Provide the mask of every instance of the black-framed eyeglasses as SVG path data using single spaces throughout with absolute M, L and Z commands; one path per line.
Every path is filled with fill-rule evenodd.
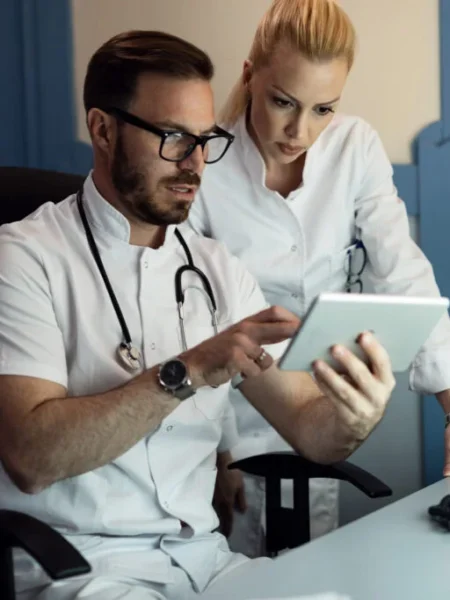
M 201 146 L 203 153 L 205 163 L 212 164 L 221 160 L 234 140 L 234 136 L 228 132 L 217 126 L 211 135 L 203 135 L 197 136 L 193 134 L 181 131 L 169 131 L 161 129 L 134 115 L 124 110 L 114 107 L 109 107 L 104 111 L 119 119 L 138 128 L 148 131 L 160 137 L 161 141 L 159 150 L 159 154 L 162 159 L 172 162 L 180 162 L 184 160 L 193 153 L 197 146 Z
M 354 243 L 354 247 L 348 249 L 346 254 L 345 265 L 345 272 L 347 277 L 345 291 L 349 293 L 355 291 L 362 294 L 363 290 L 363 283 L 361 279 L 361 276 L 367 264 L 368 259 L 367 252 L 363 243 L 359 239 Z

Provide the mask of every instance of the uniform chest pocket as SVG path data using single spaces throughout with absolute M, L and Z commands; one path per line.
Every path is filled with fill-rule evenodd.
M 329 291 L 343 291 L 350 273 L 356 273 L 355 269 L 357 257 L 357 244 L 355 243 L 333 255 L 330 260 L 330 281 L 333 285 L 333 288 Z
M 367 263 L 367 253 L 362 241 L 357 241 L 340 252 L 333 258 L 330 279 L 331 291 L 346 291 L 354 293 L 361 293 L 363 289 L 361 278 L 365 270 Z
M 355 269 L 360 267 L 362 251 L 357 243 L 355 243 L 335 253 L 324 256 L 313 264 L 307 271 L 304 283 L 306 306 L 307 308 L 319 293 L 326 292 L 341 292 L 345 291 L 350 267 L 353 274 L 352 281 L 355 279 L 357 271 Z

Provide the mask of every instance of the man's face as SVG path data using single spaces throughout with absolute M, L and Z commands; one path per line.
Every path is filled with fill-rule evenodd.
M 119 120 L 117 122 L 117 136 L 112 158 L 110 162 L 111 178 L 118 195 L 118 200 L 129 219 L 158 226 L 181 223 L 186 219 L 200 183 L 205 164 L 202 149 L 198 146 L 189 157 L 179 162 L 169 162 L 160 157 L 161 138 L 157 135 Z M 215 126 L 212 89 L 209 83 L 201 79 L 179 80 L 159 75 L 148 74 L 140 76 L 133 100 L 127 108 L 128 112 L 163 130 L 178 132 L 182 131 L 198 135 L 212 132 Z

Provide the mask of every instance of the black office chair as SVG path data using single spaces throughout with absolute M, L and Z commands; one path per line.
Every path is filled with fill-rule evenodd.
M 61 535 L 44 523 L 28 515 L 14 511 L 0 510 L 0 597 L 4 600 L 12 600 L 16 599 L 12 556 L 13 548 L 21 548 L 28 552 L 42 567 L 53 580 L 59 580 L 89 573 L 91 569 L 90 565 L 74 547 Z
M 309 480 L 315 478 L 325 478 L 336 479 L 349 482 L 371 498 L 380 498 L 392 495 L 392 490 L 381 481 L 363 469 L 346 461 L 342 461 L 331 465 L 322 465 L 306 459 L 293 452 L 275 452 L 249 457 L 230 464 L 229 469 L 239 469 L 246 473 L 265 478 L 266 488 L 265 494 L 266 502 L 266 556 L 275 557 L 281 551 L 285 549 L 292 549 L 310 541 Z M 293 480 L 294 497 L 293 508 L 284 508 L 281 503 L 281 483 L 282 479 Z
M 30 553 L 50 576 L 56 580 L 90 572 L 90 566 L 76 549 L 59 534 L 47 525 L 27 515 L 12 511 L 0 510 L 0 597 L 4 600 L 14 600 L 15 594 L 12 555 L 12 547 L 20 547 Z M 76 192 L 82 185 L 84 180 L 81 176 L 29 168 L 11 167 L 0 167 L 0 225 L 22 219 L 48 201 L 59 202 L 69 195 Z
M 24 218 L 46 202 L 51 201 L 57 203 L 71 194 L 76 193 L 82 186 L 85 178 L 79 175 L 62 173 L 31 168 L 13 167 L 0 167 L 0 225 L 20 220 Z
M 293 453 L 287 453 L 275 453 L 251 457 L 233 464 L 229 468 L 238 468 L 247 473 L 266 478 L 266 518 L 267 522 L 266 545 L 268 555 L 273 556 L 285 548 L 293 548 L 310 540 L 309 511 L 309 478 L 326 477 L 348 481 L 372 498 L 384 497 L 393 494 L 391 489 L 367 472 L 347 462 L 343 462 L 328 466 L 313 463 Z M 80 176 L 28 168 L 0 167 L 0 224 L 22 219 L 46 201 L 58 202 L 76 191 L 82 186 L 84 178 Z M 292 479 L 294 483 L 294 509 L 286 509 L 281 506 L 281 495 L 280 491 L 281 479 Z

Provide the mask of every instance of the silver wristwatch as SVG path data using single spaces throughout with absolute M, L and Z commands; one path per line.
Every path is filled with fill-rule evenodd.
M 177 358 L 173 358 L 168 360 L 160 365 L 159 372 L 159 382 L 163 389 L 182 401 L 187 399 L 195 394 L 195 390 L 189 377 L 188 369 L 183 361 Z

